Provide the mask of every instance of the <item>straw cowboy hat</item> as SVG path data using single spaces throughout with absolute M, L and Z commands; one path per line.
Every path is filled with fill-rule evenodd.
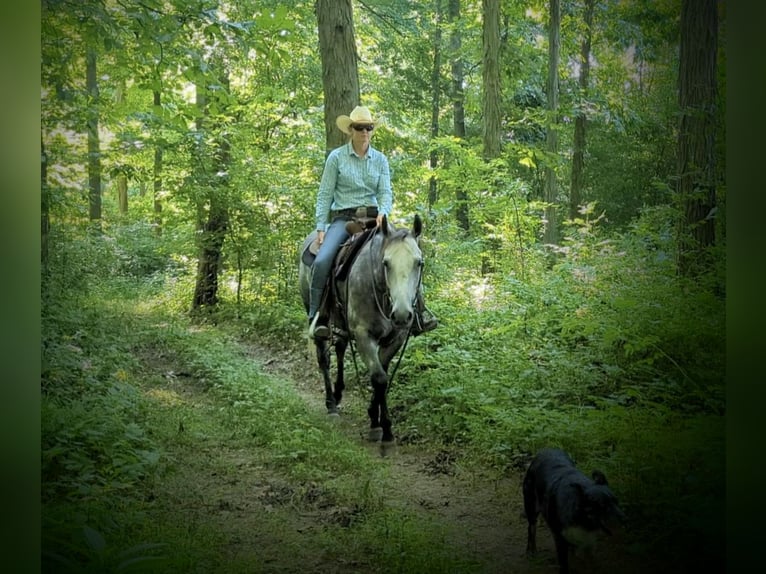
M 341 115 L 337 117 L 336 122 L 337 125 L 341 131 L 347 134 L 351 134 L 350 128 L 352 124 L 366 124 L 377 125 L 379 121 L 372 118 L 370 110 L 366 107 L 362 106 L 358 106 L 348 115 Z

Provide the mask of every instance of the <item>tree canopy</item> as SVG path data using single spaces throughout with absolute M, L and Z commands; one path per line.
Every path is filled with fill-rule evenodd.
M 619 486 L 633 505 L 640 526 L 635 547 L 652 552 L 683 545 L 706 548 L 672 558 L 716 565 L 722 537 L 714 525 L 722 495 L 722 426 L 725 407 L 726 198 L 724 117 L 726 105 L 725 5 L 705 1 L 706 11 L 685 0 L 607 2 L 603 0 L 342 0 L 240 0 L 43 0 L 41 47 L 41 197 L 44 451 L 45 503 L 81 501 L 89 492 L 126 493 L 157 462 L 139 431 L 118 441 L 136 456 L 128 462 L 95 464 L 81 450 L 107 461 L 111 452 L 83 424 L 66 429 L 65 420 L 87 415 L 107 435 L 118 431 L 109 413 L 130 419 L 134 405 L 108 403 L 133 371 L 118 338 L 139 357 L 152 338 L 195 363 L 209 380 L 227 381 L 233 419 L 245 395 L 217 340 L 207 350 L 192 350 L 176 321 L 232 329 L 238 338 L 259 337 L 278 348 L 293 349 L 306 324 L 297 287 L 298 246 L 314 224 L 314 204 L 327 150 L 342 141 L 333 119 L 360 103 L 382 119 L 371 144 L 388 155 L 392 173 L 395 225 L 423 217 L 424 290 L 441 325 L 412 343 L 392 391 L 402 409 L 397 424 L 406 440 L 460 451 L 499 473 L 517 471 L 537 448 L 554 443 L 622 471 Z M 115 313 L 113 322 L 88 310 L 95 299 Z M 138 326 L 144 312 L 156 319 L 145 331 Z M 189 326 L 189 340 L 211 342 Z M 121 317 L 131 314 L 133 328 L 122 327 Z

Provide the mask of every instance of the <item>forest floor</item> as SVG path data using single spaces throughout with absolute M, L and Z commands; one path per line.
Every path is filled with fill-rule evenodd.
M 250 572 L 378 572 L 405 571 L 392 565 L 359 562 L 359 552 L 327 552 L 327 524 L 342 525 L 352 531 L 342 545 L 353 539 L 354 510 L 321 503 L 322 488 L 295 484 L 273 470 L 244 443 L 228 440 L 225 432 L 207 431 L 203 439 L 164 445 L 174 463 L 172 472 L 154 485 L 152 495 L 188 518 L 188 529 L 200 524 L 217 535 L 215 544 L 226 546 L 225 554 Z M 523 514 L 521 487 L 523 471 L 512 472 L 501 477 L 480 468 L 462 466 L 449 452 L 412 444 L 400 444 L 381 457 L 378 445 L 366 441 L 368 389 L 356 381 L 352 365 L 347 371 L 348 386 L 337 425 L 360 448 L 377 454 L 373 459 L 389 466 L 391 478 L 385 488 L 386 504 L 423 517 L 425 521 L 445 527 L 444 546 L 454 553 L 456 561 L 474 564 L 467 570 L 445 566 L 444 572 L 526 573 L 537 574 L 558 572 L 552 537 L 541 519 L 538 529 L 538 554 L 531 558 L 525 555 L 527 524 Z M 304 350 L 267 348 L 248 340 L 245 351 L 270 375 L 289 382 L 311 408 L 324 413 L 324 396 L 320 374 L 307 346 Z M 185 408 L 201 417 L 212 416 L 221 408 L 183 364 L 174 364 L 174 358 L 150 352 L 141 358 L 145 368 L 163 382 L 162 392 L 171 391 L 185 402 Z M 599 573 L 663 571 L 647 557 L 630 552 L 622 531 L 598 545 L 595 554 L 572 557 L 571 571 Z M 228 571 L 218 566 L 193 571 Z M 194 420 L 186 420 L 187 431 L 193 430 Z

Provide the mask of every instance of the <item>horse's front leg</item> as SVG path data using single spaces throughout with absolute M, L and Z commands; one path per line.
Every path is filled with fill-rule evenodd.
M 380 427 L 382 430 L 381 441 L 384 443 L 394 443 L 394 437 L 391 429 L 392 426 L 387 405 L 388 378 L 385 372 L 381 371 L 373 374 L 372 378 L 373 396 L 371 405 L 371 409 L 376 408 L 378 413 Z
M 337 338 L 335 344 L 337 373 L 335 387 L 333 395 L 337 406 L 341 403 L 343 392 L 345 388 L 344 375 L 344 358 L 347 347 L 347 342 L 345 339 Z
M 388 377 L 379 359 L 379 347 L 377 341 L 369 337 L 365 329 L 356 333 L 357 348 L 366 365 L 371 377 L 372 392 L 371 399 L 368 409 L 368 414 L 370 421 L 369 440 L 374 441 L 393 442 L 394 438 L 391 429 L 391 424 L 386 403 L 386 399 L 388 383 Z
M 317 361 L 323 376 L 325 391 L 325 401 L 328 414 L 334 415 L 338 415 L 337 406 L 337 402 L 333 392 L 332 384 L 330 376 L 330 347 L 329 343 L 321 339 L 315 340 Z

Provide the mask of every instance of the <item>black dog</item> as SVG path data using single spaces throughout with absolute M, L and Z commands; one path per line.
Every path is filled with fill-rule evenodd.
M 599 531 L 611 534 L 607 525 L 615 519 L 624 520 L 624 514 L 618 506 L 617 500 L 607 485 L 606 477 L 599 471 L 593 471 L 593 480 L 587 477 L 575 467 L 574 463 L 566 453 L 557 449 L 543 449 L 535 457 L 526 473 L 523 484 L 524 508 L 529 525 L 528 531 L 527 554 L 536 553 L 536 531 L 538 514 L 542 513 L 545 521 L 553 534 L 561 574 L 568 574 L 568 552 L 570 546 L 584 546 L 591 542 Z

